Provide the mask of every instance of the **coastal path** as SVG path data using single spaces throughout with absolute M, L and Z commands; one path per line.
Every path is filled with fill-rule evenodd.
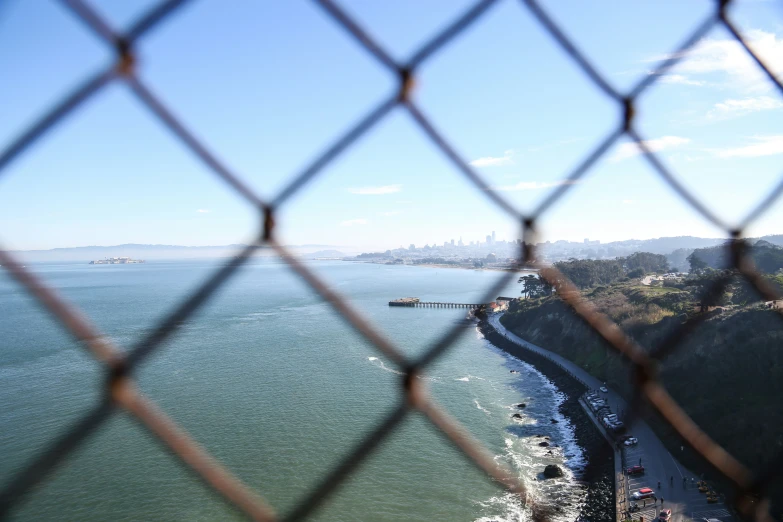
M 733 519 L 724 503 L 708 504 L 705 495 L 697 490 L 694 484 L 700 478 L 683 467 L 667 449 L 646 422 L 637 418 L 628 428 L 629 433 L 638 439 L 638 445 L 623 448 L 619 453 L 624 467 L 641 463 L 645 468 L 645 474 L 638 477 L 626 477 L 625 486 L 625 495 L 617 495 L 618 512 L 625 512 L 629 507 L 630 494 L 643 487 L 651 487 L 656 493 L 658 500 L 651 508 L 649 500 L 642 512 L 633 513 L 633 519 L 638 520 L 640 515 L 647 521 L 654 520 L 661 508 L 672 509 L 672 522 L 700 521 L 706 518 L 716 518 L 725 522 Z M 572 362 L 555 353 L 525 341 L 506 329 L 500 322 L 503 313 L 489 315 L 489 323 L 498 333 L 519 346 L 549 359 L 594 391 L 598 391 L 603 383 Z M 627 402 L 617 393 L 609 387 L 608 393 L 600 393 L 606 400 L 611 410 L 622 419 L 627 409 Z M 660 498 L 664 499 L 662 508 Z M 658 489 L 658 481 L 662 485 Z

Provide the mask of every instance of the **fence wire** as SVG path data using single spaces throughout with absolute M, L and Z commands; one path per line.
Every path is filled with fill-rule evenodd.
M 398 77 L 398 91 L 371 111 L 321 153 L 311 165 L 292 176 L 288 185 L 267 202 L 257 195 L 186 128 L 135 73 L 135 45 L 189 0 L 163 0 L 124 32 L 118 32 L 87 3 L 80 0 L 61 0 L 81 21 L 114 51 L 115 64 L 91 77 L 44 114 L 0 153 L 0 177 L 27 148 L 112 82 L 125 82 L 141 103 L 217 176 L 257 210 L 264 229 L 252 244 L 242 249 L 156 326 L 151 333 L 125 353 L 110 342 L 87 319 L 0 247 L 0 264 L 107 369 L 103 400 L 18 472 L 0 494 L 0 518 L 5 518 L 60 462 L 119 410 L 124 410 L 165 445 L 193 473 L 254 521 L 303 520 L 339 488 L 348 476 L 414 411 L 423 415 L 473 463 L 508 490 L 520 495 L 536 520 L 548 520 L 547 512 L 526 496 L 525 487 L 511 471 L 494 460 L 492 455 L 430 397 L 419 374 L 451 348 L 463 329 L 455 325 L 416 360 L 409 359 L 351 306 L 350 302 L 330 288 L 275 240 L 275 212 L 293 195 L 302 190 L 334 160 L 397 108 L 408 113 L 433 144 L 474 187 L 520 226 L 523 239 L 516 266 L 536 266 L 564 301 L 632 365 L 637 401 L 645 398 L 702 458 L 736 485 L 735 505 L 743 519 L 771 521 L 766 500 L 756 501 L 772 482 L 783 475 L 783 453 L 769 460 L 768 468 L 752 472 L 708 436 L 670 396 L 655 375 L 656 362 L 679 348 L 704 317 L 694 316 L 650 352 L 645 351 L 616 324 L 581 297 L 577 288 L 554 268 L 540 265 L 535 254 L 535 229 L 544 214 L 624 135 L 634 141 L 655 172 L 686 204 L 733 239 L 729 247 L 733 267 L 767 300 L 781 298 L 755 268 L 743 237 L 744 230 L 778 200 L 783 190 L 783 180 L 736 226 L 729 225 L 681 184 L 676 176 L 646 144 L 635 125 L 635 107 L 638 97 L 681 60 L 702 37 L 718 26 L 725 27 L 782 94 L 783 86 L 768 65 L 754 52 L 728 15 L 729 0 L 716 1 L 714 9 L 652 73 L 644 75 L 626 95 L 618 91 L 593 65 L 537 0 L 518 0 L 523 10 L 528 10 L 587 78 L 621 109 L 622 116 L 615 127 L 531 214 L 522 213 L 496 191 L 465 161 L 410 96 L 418 68 L 452 42 L 502 0 L 480 0 L 427 41 L 408 61 L 398 62 L 345 10 L 332 0 L 313 0 L 329 17 L 375 59 Z M 176 326 L 188 320 L 262 246 L 272 247 L 288 265 L 370 343 L 404 370 L 398 406 L 305 495 L 290 513 L 279 514 L 209 454 L 136 388 L 132 374 L 139 363 L 175 333 Z M 489 301 L 515 274 L 509 271 L 486 293 L 482 302 Z M 722 278 L 707 293 L 723 293 L 728 281 Z

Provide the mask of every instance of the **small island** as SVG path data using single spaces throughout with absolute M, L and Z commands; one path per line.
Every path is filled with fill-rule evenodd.
M 144 260 L 136 260 L 129 257 L 112 257 L 99 260 L 93 260 L 88 264 L 135 264 L 144 263 Z

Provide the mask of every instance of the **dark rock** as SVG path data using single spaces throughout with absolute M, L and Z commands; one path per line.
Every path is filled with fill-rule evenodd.
M 544 472 L 544 476 L 547 478 L 554 478 L 563 476 L 563 472 L 559 466 L 555 465 L 546 465 Z
M 549 443 L 545 441 L 539 443 L 538 446 L 543 447 L 548 447 L 549 445 Z
M 514 419 L 518 419 L 521 420 L 523 418 L 521 414 L 517 413 L 515 413 L 510 416 Z
M 520 403 L 516 405 L 516 407 L 522 409 L 526 408 L 526 403 Z
M 551 423 L 556 424 L 559 422 L 555 419 L 550 419 Z

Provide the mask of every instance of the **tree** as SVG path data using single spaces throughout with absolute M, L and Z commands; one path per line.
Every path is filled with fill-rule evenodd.
M 687 260 L 690 265 L 690 271 L 693 272 L 703 269 L 707 268 L 709 265 L 696 253 L 699 251 L 695 251 L 687 257 Z M 699 249 L 700 250 L 704 249 Z
M 635 269 L 642 269 L 645 273 L 654 272 L 663 273 L 669 271 L 668 259 L 663 255 L 646 252 L 636 252 L 624 258 L 618 258 L 618 260 L 623 260 L 624 267 L 627 271 L 631 271 Z
M 628 272 L 627 276 L 634 279 L 643 277 L 645 275 L 645 271 L 641 268 L 636 268 Z
M 536 284 L 535 282 L 538 278 L 533 274 L 529 274 L 519 278 L 518 283 L 523 283 L 522 295 L 525 297 L 532 297 L 531 294 Z
M 523 284 L 522 295 L 526 297 L 534 298 L 552 295 L 553 287 L 549 282 L 534 275 L 529 274 L 519 278 L 518 282 Z

